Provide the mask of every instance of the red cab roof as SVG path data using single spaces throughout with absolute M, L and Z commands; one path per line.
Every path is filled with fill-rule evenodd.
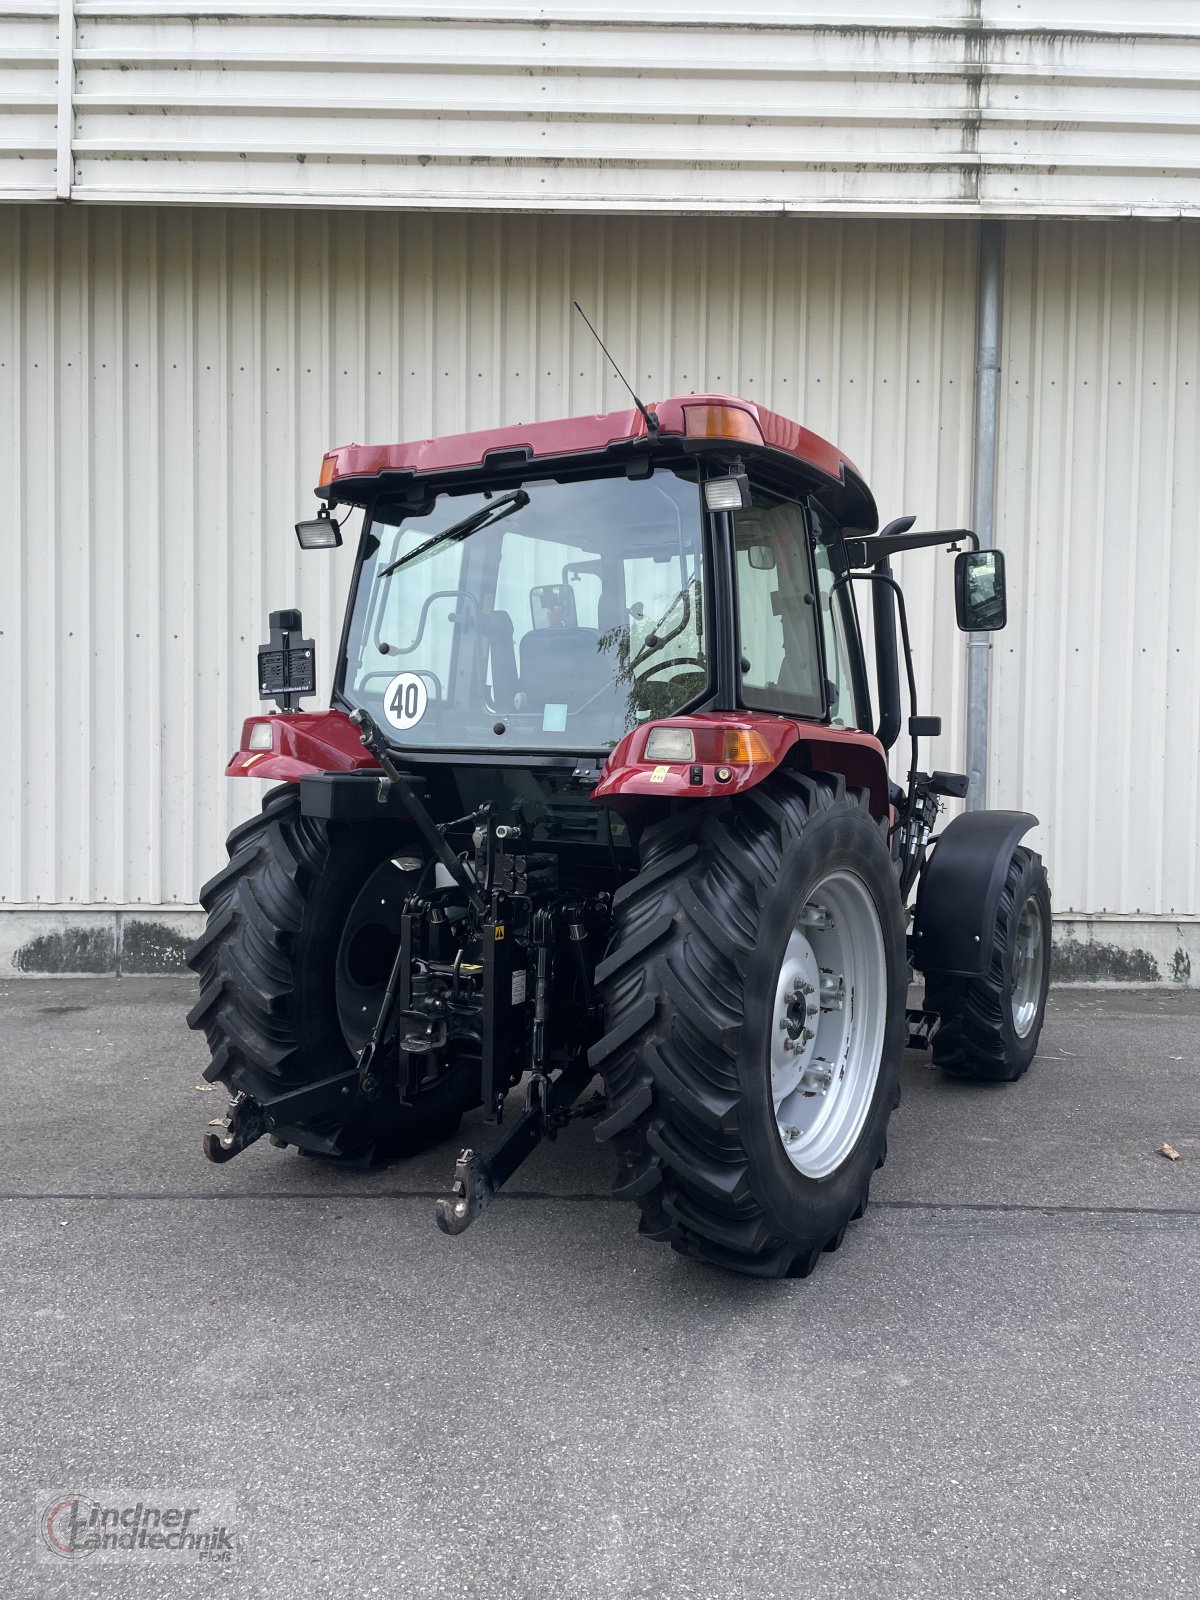
M 357 498 L 362 480 L 389 473 L 442 474 L 488 465 L 488 461 L 510 453 L 536 459 L 602 452 L 617 444 L 646 438 L 647 426 L 639 410 L 631 409 L 382 446 L 348 445 L 326 452 L 319 477 L 320 491 L 337 500 L 341 480 L 359 480 L 347 498 Z M 688 438 L 706 442 L 724 440 L 785 453 L 803 465 L 865 497 L 873 514 L 875 504 L 856 466 L 836 446 L 802 426 L 752 401 L 718 394 L 675 396 L 649 405 L 658 422 L 660 437 Z

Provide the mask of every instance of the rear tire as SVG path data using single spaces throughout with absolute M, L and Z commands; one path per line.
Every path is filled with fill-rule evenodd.
M 1041 858 L 1025 846 L 1013 851 L 997 911 L 991 962 L 985 975 L 967 978 L 935 973 L 926 973 L 925 1006 L 941 1019 L 932 1037 L 933 1061 L 949 1076 L 996 1082 L 1013 1082 L 1025 1073 L 1035 1057 L 1043 1023 L 1051 966 L 1051 904 L 1048 880 Z
M 641 1232 L 717 1266 L 762 1277 L 806 1276 L 823 1251 L 837 1249 L 849 1222 L 864 1214 L 872 1174 L 885 1158 L 887 1121 L 898 1100 L 907 975 L 901 902 L 885 838 L 861 791 L 847 791 L 842 777 L 781 773 L 740 797 L 713 805 L 688 807 L 643 833 L 640 874 L 615 895 L 611 950 L 596 972 L 606 1007 L 606 1032 L 588 1058 L 603 1075 L 610 1106 L 596 1137 L 612 1142 L 621 1163 L 614 1193 L 641 1206 Z M 812 950 L 840 948 L 820 940 L 846 940 L 846 966 L 861 978 L 847 983 L 843 1012 L 832 1004 L 806 1013 L 817 1039 L 801 1044 L 806 997 L 797 989 L 794 1047 L 814 1051 L 826 1036 L 846 1043 L 842 1072 L 821 1096 L 803 1080 L 780 1100 L 778 1038 L 791 1037 L 786 1006 L 799 933 L 816 926 L 824 897 L 839 907 L 840 932 L 812 933 Z M 857 1088 L 837 1121 L 837 1092 L 857 1083 Z M 857 968 L 850 957 L 856 940 L 863 952 Z M 870 1046 L 854 1055 L 854 1038 Z
M 255 1097 L 322 1079 L 353 1066 L 360 1038 L 350 1014 L 375 1019 L 378 970 L 361 973 L 363 987 L 353 985 L 356 953 L 346 932 L 364 928 L 360 906 L 364 890 L 378 885 L 380 871 L 406 843 L 393 824 L 371 823 L 338 827 L 301 814 L 297 786 L 284 785 L 266 794 L 261 814 L 232 831 L 228 841 L 229 862 L 200 892 L 209 923 L 186 959 L 200 979 L 200 998 L 187 1017 L 189 1026 L 204 1032 L 212 1057 L 204 1076 Z M 465 1109 L 478 1102 L 478 1062 L 464 1062 L 443 1076 L 411 1108 L 356 1099 L 345 1119 L 327 1118 L 277 1132 L 280 1138 L 310 1152 L 371 1161 L 412 1154 L 453 1134 Z M 369 924 L 362 945 L 384 945 L 383 984 L 395 946 L 386 947 L 387 927 Z M 419 875 L 397 871 L 390 917 Z M 368 951 L 379 968 L 378 948 Z

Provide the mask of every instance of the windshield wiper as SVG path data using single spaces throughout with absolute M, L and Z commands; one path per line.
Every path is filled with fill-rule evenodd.
M 439 547 L 465 538 L 476 531 L 524 507 L 530 500 L 529 494 L 522 489 L 509 492 L 432 537 L 386 567 L 379 575 L 380 579 L 387 578 L 400 568 Z

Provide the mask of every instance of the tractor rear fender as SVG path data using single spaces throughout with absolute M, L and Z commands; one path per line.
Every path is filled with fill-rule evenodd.
M 347 773 L 380 770 L 374 757 L 362 746 L 357 730 L 343 711 L 262 714 L 244 720 L 239 749 L 232 755 L 224 773 L 229 777 L 252 777 L 274 781 L 299 782 L 303 777 L 319 773 Z
M 747 710 L 730 713 L 704 712 L 647 723 L 627 734 L 607 759 L 592 798 L 631 819 L 660 810 L 662 802 L 724 798 L 754 787 L 781 768 L 843 775 L 848 786 L 867 790 L 871 814 L 881 820 L 889 817 L 889 791 L 886 755 L 877 738 L 870 733 Z M 694 761 L 655 759 L 652 737 L 655 729 L 688 730 L 693 734 Z
M 919 971 L 971 977 L 986 972 L 990 966 L 996 914 L 1012 854 L 1019 840 L 1039 821 L 1032 813 L 1003 810 L 968 812 L 952 820 L 940 835 L 920 878 L 915 909 L 913 941 L 913 964 Z

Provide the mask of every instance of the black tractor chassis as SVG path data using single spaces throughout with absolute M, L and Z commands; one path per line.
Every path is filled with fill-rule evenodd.
M 499 1125 L 508 1093 L 527 1077 L 524 1111 L 490 1151 L 462 1150 L 449 1195 L 437 1201 L 436 1221 L 449 1234 L 462 1233 L 544 1137 L 552 1137 L 573 1116 L 594 1115 L 606 1105 L 600 1094 L 572 1110 L 593 1076 L 585 1053 L 598 1021 L 594 984 L 595 951 L 610 918 L 609 897 L 559 889 L 557 855 L 530 847 L 520 824 L 501 821 L 489 803 L 450 823 L 435 824 L 423 800 L 420 777 L 397 769 L 384 739 L 366 713 L 355 713 L 363 743 L 381 764 L 383 777 L 323 785 L 314 809 L 334 811 L 349 795 L 351 814 L 360 818 L 368 795 L 377 816 L 405 815 L 431 853 L 430 881 L 406 898 L 400 920 L 400 938 L 378 1014 L 352 1069 L 301 1087 L 232 1095 L 225 1119 L 203 1136 L 206 1158 L 222 1164 L 266 1134 L 279 1146 L 295 1142 L 320 1155 L 339 1156 L 336 1130 L 351 1103 L 378 1101 L 382 1095 L 410 1106 L 442 1065 L 463 1054 L 479 1062 L 480 1097 L 485 1117 Z M 473 865 L 452 850 L 445 835 L 472 829 Z M 571 998 L 565 1027 L 561 998 L 565 987 Z M 324 1122 L 333 1130 L 324 1139 L 312 1129 Z

